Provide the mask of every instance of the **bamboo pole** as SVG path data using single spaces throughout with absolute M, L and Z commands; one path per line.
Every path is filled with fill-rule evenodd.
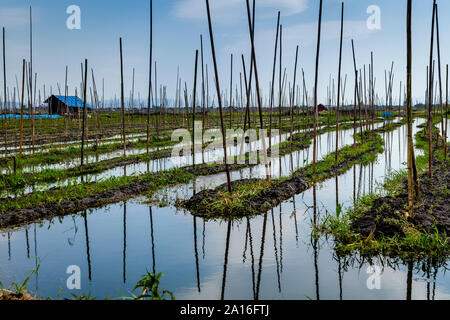
M 146 128 L 147 132 L 147 141 L 146 145 L 147 151 L 147 155 L 149 155 L 150 145 L 149 138 L 150 140 L 150 115 L 151 109 L 152 87 L 152 70 L 153 56 L 152 58 L 153 50 L 153 2 L 154 1 L 150 0 L 150 47 L 149 68 L 149 82 L 148 91 L 147 112 L 147 124 Z
M 205 86 L 204 62 L 204 60 L 203 41 L 203 37 L 204 36 L 200 35 L 201 53 L 201 58 L 202 78 L 202 163 L 205 163 L 203 147 L 204 143 L 205 121 L 206 115 L 205 104 L 206 106 Z
M 121 79 L 121 104 L 122 124 L 123 145 L 123 156 L 126 157 L 126 143 L 125 124 L 125 112 L 124 91 L 123 70 L 123 59 L 122 42 L 122 38 L 120 38 L 120 59 Z
M 278 47 L 278 42 L 280 26 L 280 11 L 278 11 L 277 24 L 276 35 L 275 44 L 274 55 L 274 59 L 272 77 L 271 87 L 270 100 L 270 121 L 269 128 L 270 134 L 272 131 L 272 117 L 274 102 L 274 90 L 275 80 L 276 66 Z M 269 139 L 269 148 L 271 148 L 271 140 L 273 139 Z M 281 136 L 281 132 L 280 130 L 280 134 Z
M 446 66 L 446 103 L 445 120 L 446 118 L 445 125 L 445 129 L 443 133 L 444 145 L 444 157 L 447 161 L 447 143 L 448 117 L 448 63 Z
M 336 119 L 336 150 L 335 157 L 336 163 L 338 159 L 339 145 L 339 108 L 340 104 L 341 84 L 341 78 L 342 60 L 343 38 L 344 15 L 344 2 L 342 2 L 341 9 L 341 19 L 340 40 L 339 58 L 338 69 L 338 83 L 337 92 Z
M 193 130 L 192 137 L 192 152 L 193 166 L 195 169 L 195 142 L 196 144 L 195 137 L 195 119 L 196 103 L 197 83 L 198 58 L 199 52 L 200 51 L 196 50 L 195 61 L 194 79 L 193 98 L 193 107 L 192 126 Z
M 433 7 L 432 25 L 431 30 L 430 58 L 429 67 L 430 68 L 428 98 L 428 144 L 429 142 L 428 151 L 428 157 L 429 167 L 428 165 L 429 172 L 428 174 L 430 178 L 433 176 L 432 170 L 433 167 L 432 162 L 433 158 L 432 151 L 432 137 L 433 117 L 432 113 L 433 101 L 433 88 L 432 90 L 433 84 L 433 58 L 434 38 L 435 18 L 435 14 L 437 5 L 436 4 L 436 0 L 434 0 Z
M 24 58 L 23 61 L 23 65 L 22 84 L 21 101 L 21 105 L 20 124 L 20 141 L 19 154 L 19 158 L 21 158 L 22 154 L 23 133 L 23 117 L 24 99 L 24 95 L 25 87 L 24 89 L 25 83 L 25 75 L 26 63 Z
M 224 152 L 224 157 L 227 179 L 228 192 L 232 193 L 231 178 L 227 158 L 226 134 L 225 133 L 223 117 L 222 102 L 220 87 L 218 71 L 216 57 L 214 42 L 214 38 L 213 34 L 211 18 L 209 0 L 205 0 L 206 4 L 208 18 L 208 22 L 210 37 L 211 47 L 214 65 L 217 96 L 219 108 L 220 115 L 220 119 L 222 131 L 222 136 Z
M 407 217 L 411 218 L 413 217 L 414 203 L 413 175 L 413 152 L 414 148 L 412 134 L 413 134 L 412 121 L 412 41 L 411 32 L 412 0 L 408 0 L 407 5 L 407 95 L 406 99 L 407 111 L 408 135 L 408 153 L 407 157 L 408 177 L 408 213 Z
M 253 63 L 255 75 L 255 82 L 257 98 L 258 107 L 259 111 L 260 125 L 260 134 L 264 129 L 264 125 L 262 111 L 262 105 L 260 89 L 256 59 L 255 47 L 254 38 L 254 23 L 252 23 L 252 17 L 251 19 L 249 0 L 246 0 L 247 8 L 247 12 L 249 31 L 251 43 L 251 47 L 253 59 Z M 270 180 L 270 174 L 268 161 L 267 156 L 267 150 L 265 137 L 261 133 L 260 137 L 262 141 L 264 158 L 264 162 L 266 170 L 266 175 L 268 180 Z M 253 16 L 255 16 L 255 0 L 253 2 Z
M 83 74 L 84 75 L 83 88 L 83 108 L 82 129 L 82 135 L 81 154 L 80 165 L 83 166 L 84 164 L 84 148 L 86 136 L 85 127 L 86 126 L 87 110 L 86 102 L 87 98 L 87 66 L 88 62 L 86 58 L 85 61 L 85 66 L 84 64 L 85 70 Z
M 298 55 L 299 47 L 297 44 L 296 51 L 295 61 L 294 70 L 293 89 L 292 93 L 291 102 L 291 118 L 290 137 L 290 141 L 291 147 L 292 149 L 293 137 L 294 115 L 295 92 L 296 80 L 297 71 Z
M 279 142 L 281 145 L 282 127 L 282 90 L 283 92 L 282 83 L 282 76 L 283 78 L 282 71 L 282 49 L 283 41 L 282 43 L 283 38 L 282 37 L 283 33 L 282 31 L 283 29 L 281 24 L 279 28 L 280 29 L 279 34 L 280 42 L 279 47 L 279 57 L 280 55 L 279 64 L 279 84 L 278 82 L 279 88 L 279 95 L 278 108 L 279 114 L 278 116 L 280 136 Z M 281 159 L 280 161 L 280 168 L 281 166 Z M 281 174 L 281 168 L 280 170 L 280 176 Z
M 230 130 L 232 127 L 232 122 L 233 106 L 232 99 L 233 95 L 232 91 L 233 92 L 232 88 L 233 82 L 233 54 L 231 54 L 230 74 L 230 98 L 229 102 L 230 116 Z
M 6 85 L 7 87 L 6 80 L 6 58 L 5 37 L 5 29 L 3 26 L 3 68 L 4 88 L 4 116 L 5 114 L 4 123 L 4 129 L 5 149 L 5 157 L 7 157 L 7 107 L 7 100 Z
M 441 119 L 441 132 L 444 133 L 444 125 L 443 104 L 442 83 L 441 64 L 440 43 L 439 25 L 438 12 L 438 7 L 436 4 L 435 20 L 436 18 L 436 35 L 437 47 L 438 63 L 439 91 L 440 99 Z M 443 145 L 445 145 L 447 140 L 443 140 Z M 438 140 L 438 145 L 439 143 L 439 138 Z
M 318 101 L 317 97 L 318 87 L 317 89 L 318 83 L 319 60 L 320 50 L 321 27 L 322 19 L 322 14 L 323 0 L 320 0 L 320 2 L 318 28 L 317 48 L 316 55 L 315 74 L 314 97 L 314 132 L 313 155 L 313 169 L 315 173 L 316 168 L 317 146 L 317 130 L 318 110 L 318 104 L 317 106 Z

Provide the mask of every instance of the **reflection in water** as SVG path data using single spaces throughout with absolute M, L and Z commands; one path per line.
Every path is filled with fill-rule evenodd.
M 246 231 L 246 237 L 244 249 L 243 260 L 244 265 L 246 262 L 246 254 L 248 245 L 250 247 L 251 267 L 252 283 L 252 287 L 253 297 L 257 296 L 256 295 L 255 278 L 254 257 L 253 244 L 253 240 L 250 221 L 250 220 L 251 219 L 247 218 Z
M 35 222 L 34 225 L 34 240 L 35 258 L 35 270 L 37 270 L 38 264 L 38 259 L 37 242 L 36 224 Z M 36 287 L 36 292 L 38 292 L 39 285 L 38 284 L 39 273 L 40 272 L 36 271 L 35 283 Z
M 123 204 L 123 282 L 125 285 L 126 281 L 126 246 L 127 241 L 126 230 L 126 217 L 127 213 L 126 208 L 127 210 L 127 205 L 126 200 Z
M 411 260 L 409 263 L 408 261 L 408 265 L 407 282 L 407 289 L 406 300 L 410 301 L 411 299 L 412 301 L 412 286 L 413 268 L 413 263 Z
M 228 223 L 226 241 L 226 246 L 224 259 L 223 272 L 222 286 L 221 295 L 221 300 L 224 300 L 225 294 L 226 279 L 228 262 L 228 257 L 230 241 L 231 229 L 232 224 L 231 219 Z
M 154 274 L 156 274 L 155 252 L 154 236 L 153 221 L 153 215 L 152 208 L 153 207 L 149 206 L 150 220 L 150 226 L 151 238 L 152 256 L 152 269 Z
M 314 252 L 314 263 L 315 277 L 316 299 L 320 301 L 319 275 L 318 264 L 318 252 L 319 254 L 318 241 L 319 239 L 316 228 L 317 228 L 318 215 L 317 206 L 317 188 L 315 184 L 314 183 L 313 190 L 313 230 L 311 235 L 313 242 L 312 244 Z
M 10 236 L 10 232 L 7 233 L 8 243 L 8 260 L 11 260 L 11 249 Z
M 402 169 L 406 158 L 406 148 L 401 148 L 401 154 L 397 154 L 398 143 L 406 145 L 406 131 L 402 128 L 391 135 L 383 153 L 371 165 L 355 167 L 341 176 L 329 179 L 299 195 L 294 196 L 266 214 L 233 222 L 197 220 L 188 212 L 178 211 L 172 206 L 162 208 L 140 203 L 142 198 L 93 210 L 89 217 L 83 213 L 33 225 L 27 228 L 2 233 L 0 239 L 0 282 L 11 283 L 34 267 L 38 260 L 29 260 L 29 256 L 44 258 L 39 273 L 40 286 L 34 276 L 30 281 L 30 287 L 42 297 L 55 296 L 65 283 L 67 265 L 76 264 L 85 265 L 87 256 L 87 269 L 82 273 L 84 294 L 90 290 L 98 297 L 110 296 L 119 290 L 129 292 L 152 260 L 154 273 L 158 269 L 164 273 L 161 286 L 174 292 L 176 299 L 206 299 L 216 296 L 233 299 L 304 299 L 309 296 L 318 299 L 343 299 L 343 281 L 345 276 L 345 299 L 404 299 L 407 291 L 411 299 L 449 299 L 448 290 L 450 285 L 441 266 L 430 260 L 422 268 L 414 261 L 412 268 L 401 262 L 391 262 L 391 259 L 379 258 L 377 265 L 385 265 L 382 290 L 367 290 L 365 268 L 374 263 L 357 255 L 350 257 L 337 255 L 333 250 L 333 241 L 315 237 L 314 225 L 320 222 L 319 205 L 324 207 L 331 215 L 334 208 L 348 209 L 356 199 L 373 190 L 375 185 L 385 179 L 385 166 L 391 164 L 393 170 Z M 178 198 L 192 197 L 192 192 L 209 184 L 218 185 L 225 183 L 225 174 L 219 174 L 211 177 L 199 177 L 195 182 L 163 190 L 161 196 L 172 199 L 171 194 L 176 192 Z M 259 177 L 263 171 L 257 167 L 232 173 L 233 179 Z M 305 165 L 312 153 L 309 149 L 294 154 L 294 168 Z M 68 229 L 72 230 L 77 225 L 85 225 L 85 237 L 72 237 L 68 243 L 66 233 Z M 281 167 L 285 175 L 291 167 L 290 157 L 286 156 L 271 168 Z M 322 154 L 335 151 L 332 142 L 323 136 Z M 156 170 L 164 166 L 164 161 L 152 161 L 149 170 Z M 237 246 L 235 251 L 231 244 L 231 230 Z M 266 235 L 269 222 L 271 218 L 272 235 Z M 345 135 L 341 141 L 351 142 L 351 135 Z M 204 255 L 200 274 L 200 249 Z M 155 253 L 156 236 L 158 241 L 158 258 Z M 202 224 L 202 244 L 198 241 Z M 206 224 L 208 224 L 208 238 L 206 242 Z M 63 292 L 64 296 L 70 298 L 70 292 Z M 95 281 L 89 281 L 93 276 L 95 267 Z M 38 253 L 37 246 L 38 236 L 40 248 Z M 32 235 L 34 225 L 34 250 Z M 116 173 L 122 175 L 122 167 Z M 184 276 L 192 273 L 197 277 Z
M 26 245 L 27 257 L 29 260 L 30 256 L 30 250 L 29 239 L 28 228 L 26 228 L 25 231 L 26 241 Z
M 282 204 L 280 204 L 279 222 L 280 224 L 280 271 L 282 274 L 283 270 L 283 236 L 282 238 L 283 232 L 282 215 Z
M 89 239 L 88 225 L 87 218 L 87 211 L 85 210 L 83 214 L 85 230 L 86 248 L 87 259 L 88 267 L 88 273 L 89 281 L 91 281 L 92 280 L 91 267 L 90 248 Z
M 259 300 L 259 299 L 260 291 L 259 293 L 261 280 L 262 267 L 264 252 L 265 237 L 266 233 L 267 219 L 267 213 L 265 213 L 264 216 L 263 227 L 261 245 L 259 262 L 257 279 L 256 288 L 255 300 Z
M 271 213 L 272 223 L 273 235 L 274 253 L 275 253 L 276 267 L 277 276 L 278 288 L 279 292 L 281 292 L 280 272 L 280 266 L 278 258 L 278 251 L 276 239 L 276 230 L 275 226 L 274 213 L 272 208 Z
M 196 268 L 197 284 L 199 294 L 201 292 L 200 281 L 199 262 L 198 256 L 197 239 L 197 219 L 194 215 L 193 217 L 194 235 L 194 242 L 195 260 Z

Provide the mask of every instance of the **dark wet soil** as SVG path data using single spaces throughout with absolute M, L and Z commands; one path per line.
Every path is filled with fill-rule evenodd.
M 138 179 L 127 185 L 108 190 L 103 192 L 82 198 L 70 199 L 65 199 L 60 202 L 54 202 L 36 207 L 9 211 L 0 213 L 0 229 L 12 228 L 34 222 L 52 218 L 76 213 L 88 209 L 101 207 L 107 204 L 116 203 L 148 192 L 152 187 L 152 180 Z M 189 173 L 199 176 L 210 175 L 220 173 L 225 171 L 225 165 L 221 165 L 212 167 L 208 166 L 189 167 L 182 169 Z M 233 171 L 241 169 L 249 165 L 230 165 L 229 169 Z M 7 201 L 9 198 L 5 198 L 0 201 Z
M 448 166 L 441 162 L 434 161 L 433 177 L 429 179 L 428 174 L 420 175 L 420 188 L 421 198 L 416 203 L 413 218 L 407 220 L 413 225 L 415 229 L 428 233 L 434 233 L 436 229 L 441 234 L 450 234 L 450 175 Z M 408 207 L 407 183 L 405 180 L 401 193 L 394 197 L 383 197 L 375 200 L 371 209 L 360 218 L 354 221 L 352 225 L 352 231 L 360 234 L 365 237 L 373 233 L 377 237 L 405 236 L 405 231 L 404 226 L 406 221 L 404 217 Z
M 320 172 L 320 176 L 314 174 L 305 172 L 305 170 L 301 169 L 294 173 L 289 179 L 283 180 L 277 180 L 273 181 L 269 188 L 256 195 L 247 201 L 245 209 L 241 213 L 237 212 L 232 213 L 234 217 L 263 213 L 267 211 L 292 197 L 305 191 L 311 187 L 316 179 L 321 179 L 321 177 L 330 177 L 342 174 L 352 166 L 353 162 L 361 158 L 364 154 L 350 156 L 344 161 L 336 165 L 332 165 L 328 170 Z M 202 204 L 206 202 L 213 202 L 217 201 L 219 191 L 223 190 L 227 187 L 226 183 L 213 190 L 204 190 L 194 196 L 188 200 L 178 203 L 178 205 L 187 209 L 194 215 L 201 216 L 208 216 L 211 214 L 206 212 Z M 241 179 L 232 183 L 232 186 L 242 184 L 251 184 L 258 180 Z M 226 218 L 231 213 L 223 212 L 217 212 L 218 216 Z M 374 147 L 365 153 L 374 153 L 378 148 Z

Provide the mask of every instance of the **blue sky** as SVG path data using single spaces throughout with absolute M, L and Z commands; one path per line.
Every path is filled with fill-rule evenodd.
M 86 57 L 95 73 L 98 89 L 104 77 L 106 99 L 120 96 L 119 39 L 123 36 L 125 79 L 125 91 L 128 95 L 131 89 L 132 69 L 136 68 L 136 82 L 135 97 L 146 98 L 148 84 L 149 0 L 120 1 L 100 0 L 2 0 L 0 7 L 0 25 L 6 28 L 8 86 L 15 86 L 15 74 L 20 79 L 22 58 L 29 59 L 28 36 L 28 5 L 33 6 L 34 71 L 38 73 L 38 89 L 46 84 L 48 94 L 50 85 L 57 94 L 57 82 L 63 87 L 66 64 L 69 68 L 69 90 L 72 95 L 81 82 L 80 64 Z M 384 72 L 394 60 L 395 79 L 394 94 L 396 101 L 399 93 L 399 82 L 406 79 L 406 36 L 405 32 L 406 0 L 346 0 L 343 74 L 348 73 L 347 99 L 351 99 L 354 75 L 350 41 L 354 38 L 358 67 L 370 62 L 370 52 L 374 51 L 378 93 L 384 97 Z M 200 48 L 200 34 L 204 35 L 205 61 L 209 67 L 211 92 L 215 93 L 212 64 L 204 0 L 154 0 L 154 56 L 158 65 L 158 83 L 167 86 L 169 96 L 174 96 L 178 65 L 182 79 L 187 82 L 188 88 L 192 91 L 195 50 Z M 257 0 L 256 44 L 258 65 L 263 93 L 267 94 L 271 77 L 277 10 L 281 11 L 284 30 L 283 61 L 287 71 L 288 81 L 292 82 L 296 44 L 300 46 L 299 68 L 304 68 L 308 90 L 312 93 L 316 47 L 318 8 L 319 0 Z M 234 53 L 234 91 L 242 69 L 240 59 L 241 53 L 248 61 L 250 45 L 245 7 L 245 0 L 210 0 L 222 90 L 228 90 L 229 83 L 230 54 Z M 425 72 L 428 61 L 432 6 L 432 0 L 415 0 L 413 16 L 413 87 L 415 100 L 423 100 L 426 85 Z M 319 82 L 319 100 L 324 101 L 330 75 L 336 79 L 339 43 L 340 0 L 324 0 L 323 22 Z M 442 68 L 444 73 L 450 47 L 447 40 L 450 21 L 446 18 L 450 11 L 450 1 L 439 0 Z M 81 8 L 81 30 L 67 30 L 66 25 L 66 8 L 73 3 Z M 371 4 L 381 8 L 381 30 L 369 30 L 365 24 L 369 16 L 366 11 Z M 299 70 L 297 83 L 301 83 L 301 74 Z

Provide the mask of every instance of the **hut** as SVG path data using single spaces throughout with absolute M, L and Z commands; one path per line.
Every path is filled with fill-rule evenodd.
M 70 96 L 64 97 L 66 96 L 51 95 L 48 99 L 43 102 L 48 104 L 48 112 L 51 114 L 65 115 L 66 113 L 71 114 L 77 114 L 82 111 L 84 103 L 81 99 L 75 96 Z M 86 104 L 87 110 L 92 110 L 92 105 Z
M 328 110 L 324 105 L 320 104 L 318 106 L 318 112 L 321 112 L 328 111 Z

